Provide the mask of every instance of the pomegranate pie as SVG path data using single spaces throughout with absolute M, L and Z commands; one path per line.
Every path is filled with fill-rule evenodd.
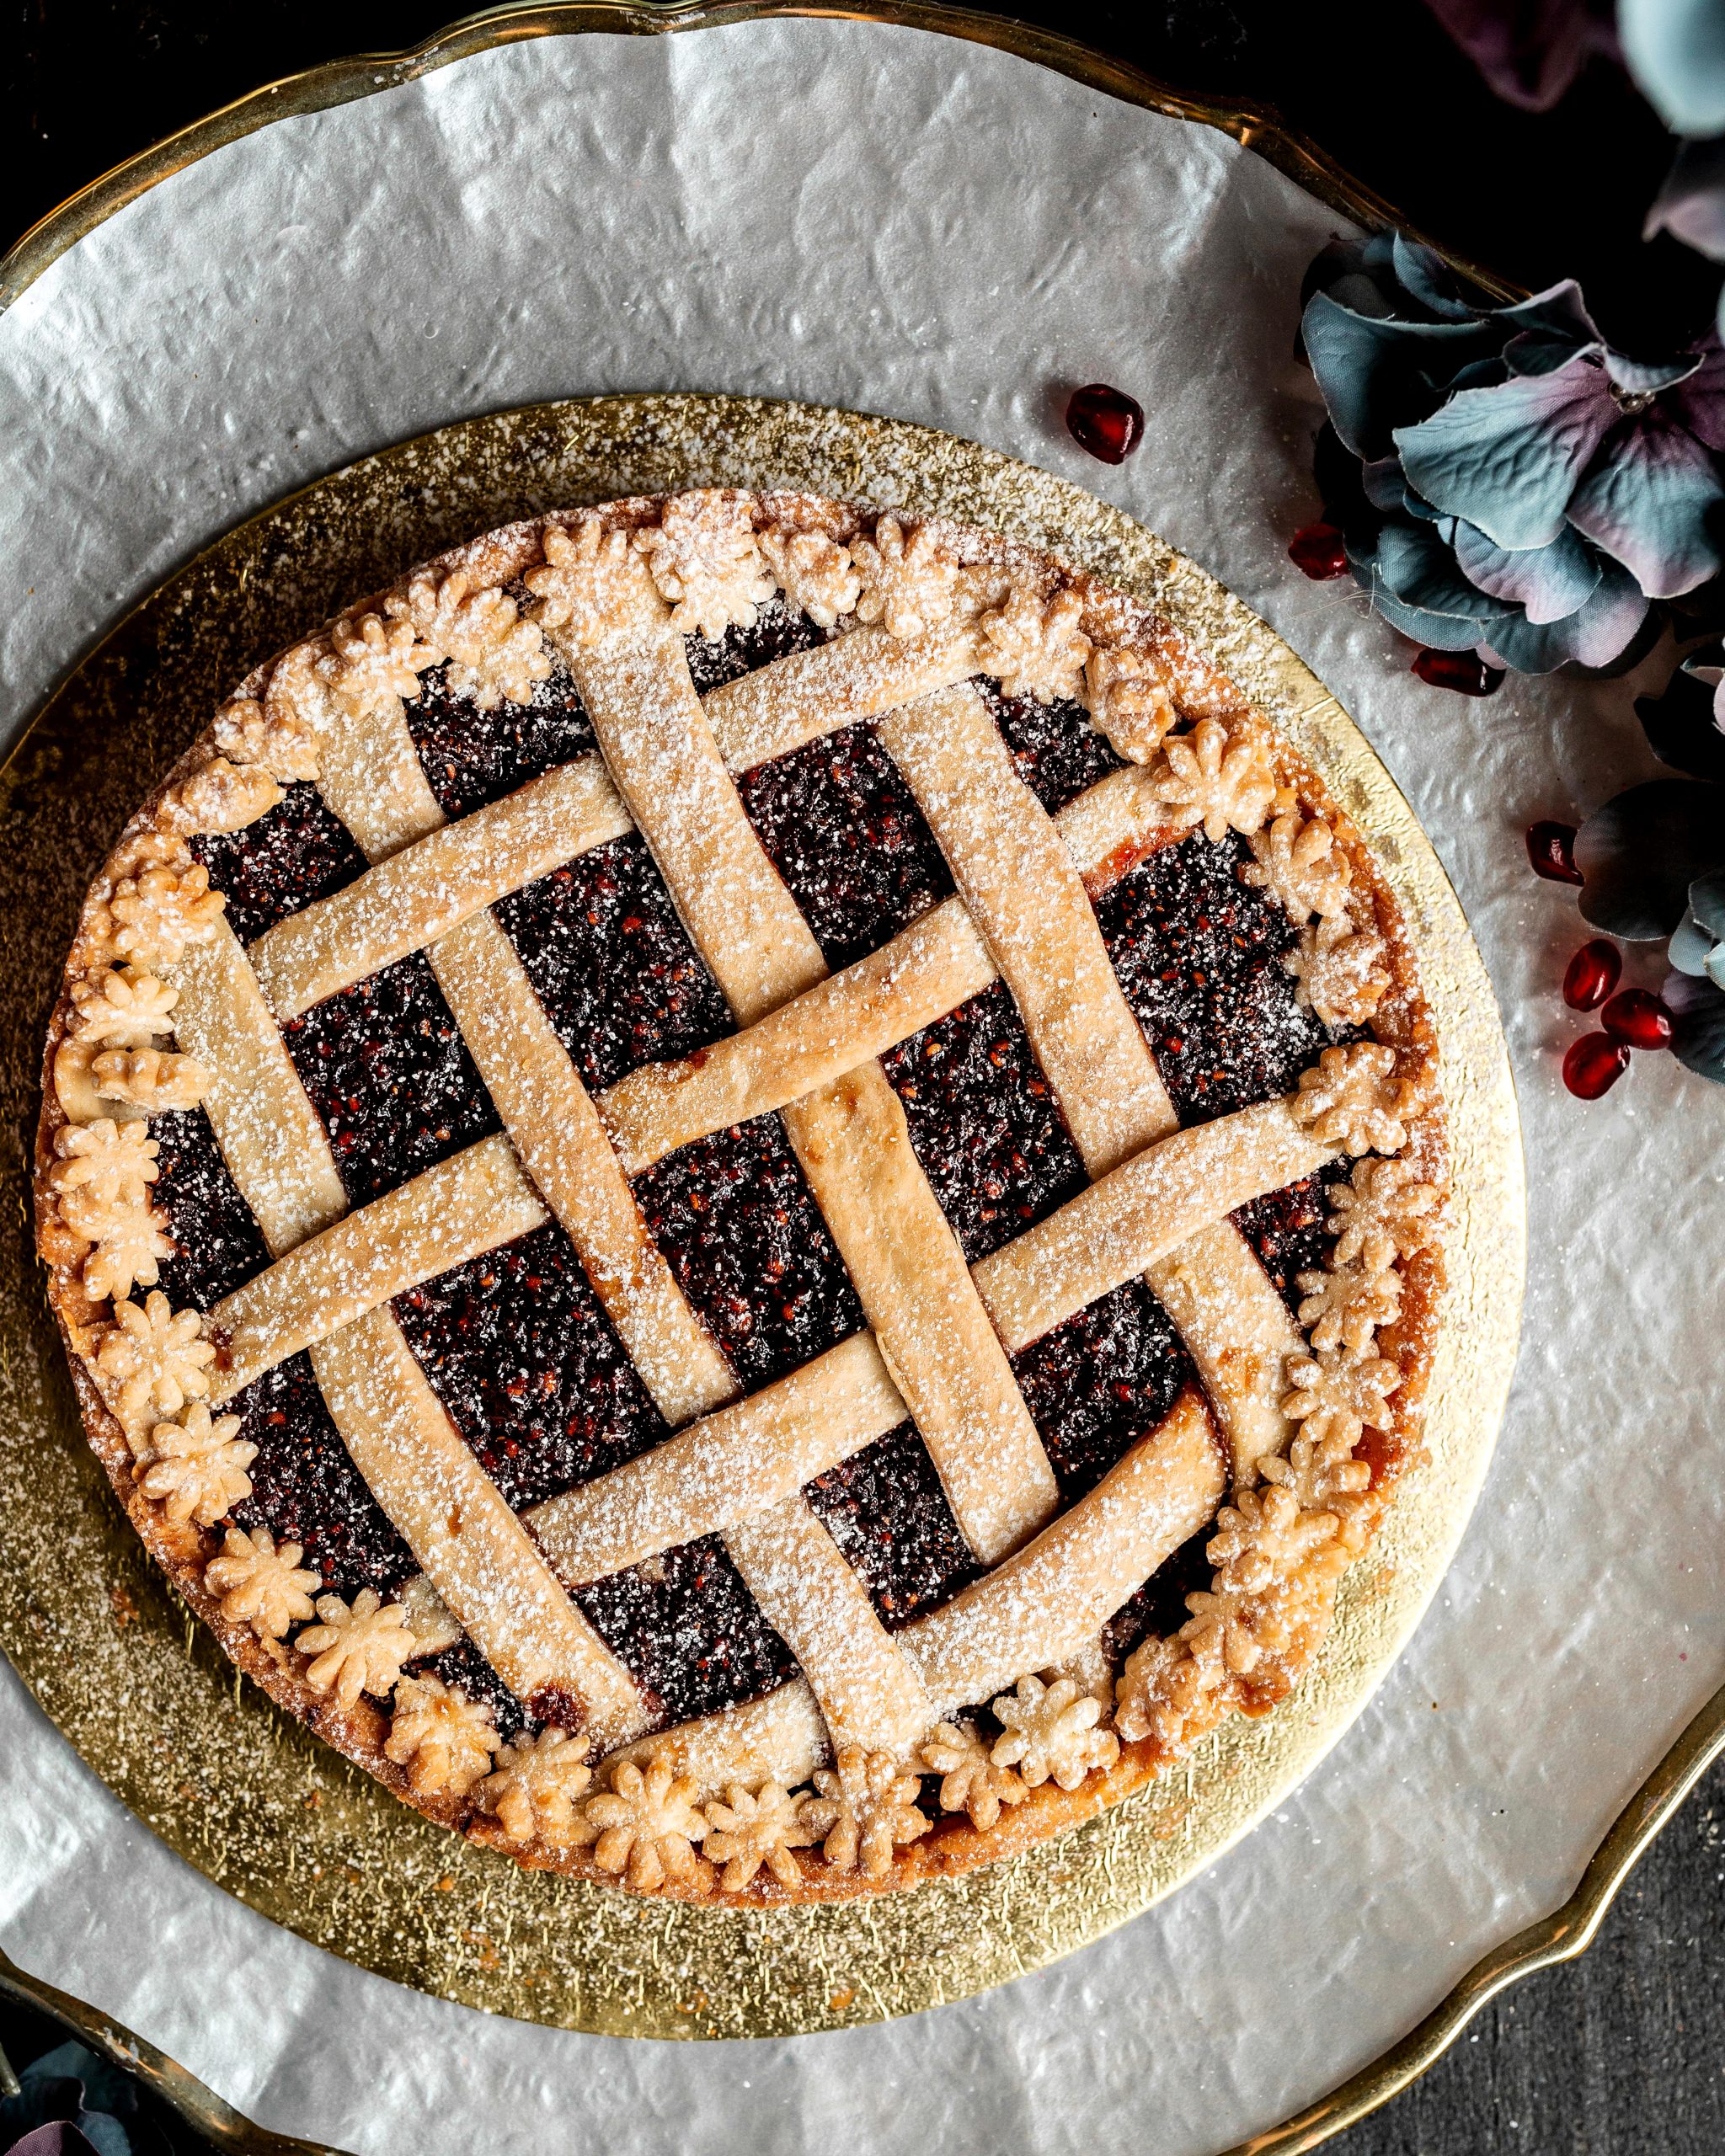
M 959 1871 L 1026 1846 L 1126 1796 L 1230 1714 L 1263 1712 L 1295 1686 L 1418 1442 L 1440 1272 L 1445 1151 L 1432 1033 L 1396 905 L 1356 832 L 1311 771 L 1205 657 L 1135 600 L 996 536 L 800 495 L 705 491 L 553 515 L 487 534 L 363 603 L 252 675 L 131 822 L 87 898 L 49 1036 L 38 1160 L 39 1235 L 93 1444 L 151 1552 L 246 1674 L 409 1805 L 526 1862 L 681 1897 L 742 1903 L 841 1897 Z

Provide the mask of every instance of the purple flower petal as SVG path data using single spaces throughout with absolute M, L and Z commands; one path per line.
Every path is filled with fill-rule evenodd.
M 1717 539 L 1725 499 L 1717 469 L 1709 452 L 1657 404 L 1623 419 L 1605 436 L 1595 461 L 1572 497 L 1568 518 L 1574 527 L 1630 570 L 1648 597 L 1669 598 L 1693 590 L 1725 566 Z
M 1602 564 L 1578 534 L 1567 527 L 1549 547 L 1511 552 L 1498 547 L 1476 527 L 1458 520 L 1455 527 L 1454 550 L 1457 566 L 1470 582 L 1493 597 L 1521 605 L 1530 624 L 1544 625 L 1574 614 L 1592 598 L 1602 579 Z
M 1550 544 L 1560 532 L 1573 488 L 1619 414 L 1609 382 L 1597 360 L 1583 354 L 1548 375 L 1515 377 L 1495 387 L 1459 392 L 1427 420 L 1393 430 L 1392 437 L 1411 483 L 1434 505 L 1477 526 L 1499 546 L 1514 551 Z
M 1428 0 L 1428 5 L 1499 97 L 1527 110 L 1546 110 L 1559 100 L 1593 52 L 1617 54 L 1610 0 L 1526 0 L 1526 4 L 1509 8 L 1500 0 Z
M 1669 403 L 1690 432 L 1713 451 L 1725 451 L 1725 348 L 1711 339 L 1701 353 L 1699 366 L 1673 393 Z
M 1592 669 L 1610 665 L 1630 647 L 1646 619 L 1648 603 L 1626 570 L 1602 557 L 1600 584 L 1591 599 L 1575 613 L 1548 624 L 1534 624 L 1520 615 L 1491 630 L 1489 650 L 1483 653 L 1492 662 L 1528 673 L 1546 673 L 1571 662 Z
M 1651 239 L 1662 231 L 1669 232 L 1679 241 L 1716 261 L 1725 260 L 1725 138 L 1684 143 L 1645 221 L 1642 237 Z

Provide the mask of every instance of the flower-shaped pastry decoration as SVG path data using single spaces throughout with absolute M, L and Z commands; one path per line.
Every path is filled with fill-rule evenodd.
M 249 1497 L 253 1487 L 246 1471 L 256 1456 L 257 1446 L 238 1438 L 241 1417 L 231 1415 L 212 1419 L 207 1406 L 200 1401 L 187 1409 L 179 1420 L 158 1422 L 150 1430 L 148 1448 L 134 1471 L 145 1497 L 161 1503 L 168 1523 L 211 1528 L 221 1523 L 233 1507 Z
M 795 1851 L 813 1843 L 814 1833 L 801 1819 L 799 1801 L 778 1783 L 768 1781 L 752 1792 L 738 1784 L 728 1787 L 723 1801 L 711 1801 L 705 1808 L 707 1828 L 703 1852 L 713 1863 L 722 1866 L 720 1884 L 727 1892 L 740 1892 L 748 1886 L 764 1866 L 782 1886 L 795 1886 L 802 1877 Z
M 174 1030 L 172 1016 L 179 992 L 141 969 L 127 967 L 110 969 L 76 983 L 71 993 L 78 1016 L 74 1037 L 106 1046 L 134 1049 L 149 1046 Z
M 1356 926 L 1344 915 L 1325 917 L 1301 929 L 1297 944 L 1284 955 L 1284 967 L 1296 980 L 1296 1001 L 1331 1027 L 1362 1025 L 1380 1004 L 1391 985 L 1383 939 L 1372 929 Z
M 95 910 L 94 928 L 99 940 L 116 956 L 146 969 L 158 969 L 178 963 L 188 946 L 205 943 L 218 931 L 226 900 L 222 894 L 211 890 L 207 872 L 201 864 L 190 862 L 184 867 L 152 864 L 120 878 L 106 903 Z
M 943 627 L 953 615 L 957 601 L 959 565 L 941 547 L 933 532 L 927 526 L 907 527 L 891 515 L 879 517 L 873 536 L 857 540 L 851 549 L 862 584 L 855 612 L 859 622 L 879 625 L 897 639 L 911 640 Z
M 1355 1554 L 1364 1540 L 1364 1502 L 1371 1481 L 1369 1464 L 1353 1456 L 1351 1442 L 1338 1437 L 1318 1439 L 1307 1423 L 1295 1437 L 1285 1457 L 1271 1454 L 1258 1461 L 1259 1470 L 1266 1481 L 1288 1491 L 1304 1511 L 1329 1514 L 1337 1520 L 1339 1538 L 1349 1554 Z
M 1090 712 L 1093 723 L 1125 761 L 1150 764 L 1177 723 L 1178 715 L 1166 671 L 1152 655 L 1133 646 L 1093 647 L 1085 664 L 1083 683 L 1078 693 Z
M 825 1857 L 837 1869 L 879 1880 L 890 1870 L 895 1849 L 926 1834 L 932 1822 L 916 1806 L 921 1785 L 917 1775 L 905 1771 L 889 1753 L 868 1752 L 855 1745 L 840 1744 L 832 1767 L 815 1772 L 814 1796 L 804 1797 L 800 1809 L 801 1822 L 821 1844 Z
M 929 1771 L 942 1776 L 938 1800 L 943 1812 L 964 1812 L 978 1831 L 988 1831 L 997 1822 L 1002 1808 L 1023 1803 L 1028 1793 L 1026 1782 L 1013 1765 L 996 1763 L 993 1754 L 997 1740 L 987 1740 L 967 1721 L 940 1724 L 922 1741 L 920 1763 Z
M 1015 1767 L 1027 1785 L 1033 1788 L 1051 1779 L 1063 1790 L 1073 1790 L 1092 1773 L 1112 1767 L 1119 1755 L 1119 1741 L 1113 1732 L 1098 1727 L 1104 1703 L 1088 1694 L 1071 1677 L 1055 1677 L 1051 1682 L 1030 1673 L 1020 1678 L 1014 1692 L 996 1698 L 991 1708 L 1005 1732 L 995 1742 L 991 1756 L 995 1765 Z
M 292 1626 L 314 1616 L 313 1592 L 321 1583 L 320 1574 L 302 1566 L 303 1548 L 298 1542 L 286 1541 L 278 1545 L 267 1528 L 245 1531 L 229 1526 L 222 1552 L 209 1561 L 204 1574 L 205 1587 L 232 1623 L 248 1625 L 261 1640 L 282 1640 Z
M 406 594 L 387 601 L 386 611 L 393 618 L 406 620 L 427 648 L 447 659 L 451 686 L 470 695 L 478 708 L 489 711 L 505 701 L 523 704 L 531 698 L 536 684 L 548 676 L 552 664 L 537 624 L 520 618 L 515 601 L 501 590 L 475 585 L 468 571 L 457 570 L 440 578 L 425 572 L 414 578 Z
M 336 705 L 350 716 L 357 718 L 419 695 L 419 675 L 436 662 L 439 654 L 419 640 L 412 622 L 367 612 L 340 622 L 332 633 L 333 659 L 324 670 Z
M 1275 781 L 1259 730 L 1247 721 L 1233 725 L 1214 717 L 1201 719 L 1188 734 L 1169 735 L 1151 773 L 1162 815 L 1172 828 L 1181 830 L 1200 825 L 1211 842 L 1220 842 L 1231 829 L 1249 836 L 1263 827 L 1277 793 Z
M 1338 1266 L 1358 1263 L 1369 1272 L 1381 1272 L 1399 1260 L 1405 1261 L 1435 1244 L 1443 1220 L 1443 1196 L 1436 1186 L 1422 1179 L 1409 1161 L 1369 1157 L 1359 1161 L 1348 1182 L 1335 1186 L 1328 1192 L 1329 1225 L 1337 1237 L 1331 1262 Z
M 320 762 L 316 732 L 292 704 L 273 694 L 267 704 L 249 698 L 234 699 L 218 711 L 211 728 L 216 745 L 232 766 L 259 766 L 277 781 L 312 781 L 318 776 Z M 279 675 L 289 662 L 283 660 L 276 668 Z
M 1380 1042 L 1325 1048 L 1316 1065 L 1302 1072 L 1290 1105 L 1294 1116 L 1320 1143 L 1336 1145 L 1351 1155 L 1400 1152 L 1407 1142 L 1407 1118 L 1415 1112 L 1418 1101 L 1413 1082 L 1400 1075 L 1396 1049 Z
M 1372 1345 L 1378 1326 L 1393 1324 L 1400 1311 L 1401 1280 L 1394 1268 L 1371 1270 L 1357 1262 L 1334 1264 L 1328 1269 L 1300 1271 L 1295 1283 L 1302 1294 L 1297 1315 L 1301 1326 L 1309 1328 L 1312 1348 L 1321 1352 L 1343 1342 L 1355 1353 L 1363 1354 Z
M 628 1884 L 639 1892 L 654 1892 L 669 1878 L 686 1879 L 696 1870 L 695 1847 L 708 1833 L 708 1820 L 695 1802 L 698 1787 L 692 1776 L 679 1776 L 669 1758 L 652 1757 L 644 1768 L 633 1760 L 620 1760 L 612 1767 L 610 1788 L 590 1796 L 583 1810 L 584 1834 L 593 1836 L 593 1859 L 604 1870 L 626 1876 Z
M 1148 1636 L 1127 1660 L 1118 1685 L 1114 1718 L 1116 1729 L 1123 1738 L 1134 1742 L 1153 1737 L 1167 1749 L 1178 1752 L 1190 1740 L 1193 1720 L 1208 1696 L 1225 1684 L 1228 1674 L 1221 1657 L 1220 1633 L 1204 1635 L 1203 1652 L 1183 1637 Z
M 84 1126 L 66 1125 L 56 1132 L 54 1143 L 55 1161 L 49 1170 L 50 1186 L 62 1199 L 83 1196 L 79 1202 L 121 1203 L 139 1206 L 147 1201 L 148 1187 L 158 1179 L 158 1142 L 148 1135 L 146 1125 L 136 1120 L 118 1123 L 104 1117 Z
M 104 1049 L 93 1058 L 89 1069 L 97 1095 L 100 1099 L 126 1102 L 153 1114 L 172 1110 L 186 1111 L 198 1105 L 208 1087 L 209 1075 L 204 1066 L 190 1056 L 152 1048 Z
M 675 496 L 665 504 L 660 523 L 636 531 L 633 544 L 645 558 L 659 595 L 672 606 L 671 625 L 680 632 L 718 640 L 732 625 L 748 629 L 755 625 L 758 606 L 772 598 L 776 588 L 755 533 L 749 497 L 732 490 L 704 489 Z
M 1076 592 L 1063 589 L 1045 598 L 1038 588 L 1028 584 L 1014 586 L 1000 607 L 980 615 L 977 624 L 981 671 L 996 678 L 1007 696 L 1034 697 L 1049 702 L 1074 699 L 1080 694 L 1092 645 L 1081 627 L 1083 604 Z
M 409 1787 L 417 1797 L 462 1796 L 490 1772 L 493 1758 L 502 1744 L 489 1708 L 430 1674 L 421 1677 L 403 1676 L 394 1688 L 391 1726 L 383 1748 L 387 1758 L 406 1769 Z
M 197 1310 L 174 1312 L 167 1295 L 158 1289 L 149 1294 L 141 1306 L 126 1299 L 113 1305 L 113 1323 L 101 1336 L 93 1357 L 99 1383 L 127 1433 L 142 1431 L 156 1421 L 176 1416 L 189 1401 L 204 1398 L 210 1388 L 209 1364 L 216 1358 L 216 1344 L 202 1337 L 202 1321 Z
M 1357 580 L 1391 625 L 1430 648 L 1477 651 L 1491 664 L 1541 673 L 1573 660 L 1598 668 L 1625 658 L 1648 618 L 1649 603 L 1688 594 L 1725 569 L 1725 354 L 1716 341 L 1664 360 L 1634 360 L 1606 345 L 1570 281 L 1501 309 L 1475 306 L 1431 251 L 1394 232 L 1332 244 L 1311 270 L 1301 333 L 1334 434 L 1320 449 L 1320 478 Z
M 663 625 L 668 615 L 644 561 L 633 547 L 629 531 L 606 526 L 599 518 L 582 517 L 570 528 L 553 526 L 544 533 L 544 563 L 526 572 L 525 582 L 537 600 L 533 616 L 544 629 L 558 632 L 568 645 L 590 649 L 610 638 Z
M 494 1769 L 478 1785 L 477 1797 L 482 1808 L 496 1817 L 506 1838 L 517 1847 L 537 1842 L 554 1849 L 568 1848 L 581 1842 L 583 1823 L 575 1806 L 593 1778 L 587 1763 L 588 1739 L 553 1726 L 531 1737 L 524 1734 L 499 1749 Z
M 856 609 L 862 584 L 848 549 L 824 531 L 775 526 L 761 533 L 758 544 L 769 571 L 790 604 L 822 627 L 830 628 Z
M 1304 1508 L 1295 1489 L 1271 1481 L 1260 1489 L 1243 1489 L 1216 1514 L 1215 1532 L 1206 1547 L 1206 1555 L 1216 1571 L 1215 1590 L 1222 1596 L 1258 1596 L 1298 1570 L 1315 1550 L 1334 1539 L 1338 1524 L 1332 1513 Z
M 219 754 L 170 788 L 163 804 L 164 815 L 176 827 L 195 833 L 231 833 L 248 826 L 275 806 L 283 798 L 280 787 L 262 761 L 238 763 Z
M 318 1622 L 297 1634 L 294 1647 L 310 1658 L 304 1677 L 312 1691 L 334 1694 L 342 1707 L 353 1709 L 363 1693 L 388 1700 L 407 1661 L 423 1650 L 406 1625 L 400 1604 L 384 1604 L 376 1589 L 361 1589 L 351 1604 L 335 1593 L 319 1597 L 315 1606 Z
M 1403 1373 L 1394 1360 L 1369 1353 L 1359 1353 L 1343 1345 L 1312 1354 L 1301 1352 L 1290 1355 L 1285 1370 L 1290 1390 L 1280 1404 L 1288 1419 L 1302 1423 L 1306 1434 L 1316 1444 L 1339 1443 L 1351 1450 L 1366 1428 L 1387 1428 L 1390 1399 L 1401 1385 Z
M 1336 846 L 1332 827 L 1322 818 L 1302 819 L 1295 808 L 1278 813 L 1268 828 L 1253 834 L 1249 841 L 1253 859 L 1241 867 L 1241 879 L 1250 887 L 1263 889 L 1280 903 L 1293 921 L 1302 927 L 1312 919 L 1339 920 L 1347 915 L 1351 870 L 1346 854 Z

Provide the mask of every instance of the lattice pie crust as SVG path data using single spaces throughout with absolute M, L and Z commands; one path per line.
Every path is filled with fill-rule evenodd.
M 410 1804 L 521 1859 L 660 1893 L 743 1902 L 846 1896 L 962 1870 L 1019 1848 L 1127 1795 L 1231 1712 L 1262 1713 L 1293 1689 L 1418 1444 L 1439 1270 L 1445 1164 L 1431 1032 L 1395 905 L 1355 831 L 1311 771 L 1204 657 L 1135 601 L 996 537 L 808 498 L 715 490 L 558 515 L 486 535 L 371 598 L 249 678 L 132 821 L 88 895 L 46 1047 L 38 1232 L 93 1444 L 146 1543 L 241 1668 Z M 565 1346 L 601 1337 L 638 1407 L 632 1443 L 522 1503 L 495 1461 L 533 1438 L 483 1420 L 484 1348 L 430 1352 L 414 1314 L 465 1294 L 477 1337 L 513 1253 L 569 1251 Z M 590 951 L 563 1005 L 512 911 L 614 861 L 644 879 L 675 977 L 722 1016 L 697 1047 L 638 1045 L 602 1082 L 570 1016 L 595 979 Z M 835 1321 L 804 1359 L 752 1364 L 648 1193 L 677 1175 L 698 1221 L 708 1166 L 759 1140 L 806 1224 L 744 1297 L 749 1326 L 794 1315 L 780 1272 L 819 1243 Z M 319 1093 L 302 1045 L 340 1013 L 366 1057 L 394 1054 L 382 985 L 413 976 L 460 1063 L 483 1135 L 415 1125 L 430 1164 L 365 1177 L 343 1118 L 370 1104 Z M 1030 1141 L 1008 1144 L 991 1214 L 962 1146 L 992 1085 L 930 1123 L 922 1081 L 978 1011 L 1000 1030 L 1001 1115 L 1034 1113 L 1067 1183 L 1014 1194 Z M 933 881 L 843 941 L 809 894 L 833 888 L 824 845 L 885 857 L 911 830 Z M 727 1581 L 740 1616 L 685 1615 L 653 1637 L 630 1626 L 667 1578 Z M 1162 1342 L 1168 1387 L 1105 1370 L 1126 1312 Z M 282 1429 L 314 1432 L 341 1521 L 296 1484 Z M 667 1704 L 742 1661 L 745 1636 L 770 1666 L 681 1720 Z M 1229 1005 L 1188 941 L 1232 958 L 1256 936 L 1268 953 Z M 833 787 L 865 765 L 898 806 L 844 823 Z M 224 1242 L 195 1200 L 228 1192 L 241 1255 L 214 1289 Z M 761 803 L 793 779 L 819 809 L 769 827 Z M 451 812 L 448 776 L 483 752 L 502 760 Z M 912 1528 L 947 1569 L 907 1588 Z M 1148 893 L 1161 910 L 1148 943 L 1119 927 Z M 1197 1019 L 1157 1017 L 1169 981 L 1197 997 Z M 296 832 L 352 857 L 319 878 Z

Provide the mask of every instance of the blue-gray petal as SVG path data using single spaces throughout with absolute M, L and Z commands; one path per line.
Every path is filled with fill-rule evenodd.
M 1690 1070 L 1718 1082 L 1725 1082 L 1725 990 L 1711 979 L 1690 979 L 1679 974 L 1665 983 L 1665 999 L 1675 1016 L 1673 1050 L 1680 1062 Z
M 1496 387 L 1460 392 L 1420 424 L 1394 429 L 1392 437 L 1411 483 L 1435 506 L 1477 526 L 1501 547 L 1513 550 L 1550 544 L 1562 528 L 1571 492 L 1619 413 L 1602 367 L 1583 355 L 1548 376 L 1513 378 Z
M 1603 564 L 1579 536 L 1567 526 L 1549 547 L 1514 551 L 1500 548 L 1475 526 L 1456 520 L 1454 546 L 1458 567 L 1471 583 L 1493 596 L 1521 605 L 1530 624 L 1544 625 L 1575 613 L 1592 597 L 1601 580 Z
M 1461 573 L 1455 553 L 1434 526 L 1416 523 L 1386 525 L 1377 537 L 1376 565 L 1379 579 L 1393 597 L 1421 611 L 1474 623 L 1477 636 L 1513 619 L 1516 607 L 1478 589 Z
M 1725 855 L 1725 791 L 1693 781 L 1660 779 L 1641 783 L 1614 797 L 1582 825 L 1574 844 L 1574 860 L 1585 878 L 1579 902 L 1583 916 L 1599 929 L 1630 940 L 1669 938 L 1688 911 L 1690 883 L 1720 867 Z
M 1477 621 L 1426 611 L 1402 603 L 1389 592 L 1377 572 L 1375 552 L 1357 550 L 1351 543 L 1348 549 L 1349 563 L 1356 581 L 1378 613 L 1395 629 L 1422 645 L 1444 650 L 1469 650 L 1477 647 L 1482 631 Z
M 1491 633 L 1492 660 L 1523 672 L 1544 673 L 1571 662 L 1592 669 L 1609 665 L 1629 647 L 1645 621 L 1648 603 L 1630 575 L 1617 564 L 1601 557 L 1601 579 L 1593 597 L 1574 614 L 1548 624 L 1535 624 L 1520 616 Z
M 1397 231 L 1391 236 L 1391 260 L 1395 276 L 1406 291 L 1439 320 L 1472 322 L 1480 318 L 1481 311 L 1460 300 L 1449 291 L 1450 272 L 1435 251 Z
M 1669 964 L 1684 974 L 1696 978 L 1707 977 L 1709 961 L 1721 947 L 1714 937 L 1701 928 L 1690 915 L 1686 915 L 1672 935 L 1668 948 Z
M 1725 131 L 1725 13 L 1714 0 L 1620 0 L 1618 28 L 1626 61 L 1636 81 L 1671 131 L 1682 136 L 1703 136 Z
M 1651 239 L 1662 231 L 1670 232 L 1679 241 L 1716 261 L 1725 260 L 1725 136 L 1683 143 L 1644 223 L 1643 238 Z
M 1725 567 L 1720 537 L 1725 535 L 1725 489 L 1713 455 L 1656 404 L 1612 428 L 1570 499 L 1570 524 L 1629 570 L 1648 597 L 1669 598 L 1692 590 Z
M 1390 456 L 1365 461 L 1360 467 L 1360 481 L 1367 498 L 1373 506 L 1386 515 L 1396 515 L 1403 509 L 1405 501 L 1405 482 L 1398 458 Z
M 1690 886 L 1689 895 L 1689 913 L 1704 930 L 1707 931 L 1716 942 L 1725 942 L 1725 867 L 1696 879 Z M 1725 795 L 1722 795 L 1720 803 L 1722 851 L 1725 851 Z
M 1300 321 L 1306 351 L 1337 433 L 1348 449 L 1362 459 L 1381 457 L 1391 451 L 1391 430 L 1413 408 L 1422 408 L 1442 398 L 1455 368 L 1497 343 L 1491 326 L 1468 323 L 1426 325 L 1368 318 L 1319 291 L 1307 302 Z

